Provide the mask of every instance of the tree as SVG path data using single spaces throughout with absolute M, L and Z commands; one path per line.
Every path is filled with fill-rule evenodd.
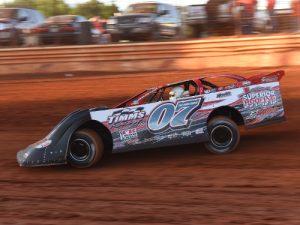
M 13 0 L 13 1 L 2 4 L 6 7 L 15 7 L 30 8 L 40 10 L 46 17 L 58 15 L 73 14 L 81 15 L 90 18 L 96 16 L 100 16 L 103 18 L 107 18 L 111 16 L 116 12 L 118 12 L 118 7 L 114 4 L 106 5 L 96 0 L 90 0 L 84 3 L 76 5 L 73 9 L 63 0 Z
M 114 15 L 114 13 L 115 13 L 119 12 L 118 7 L 114 4 L 110 4 L 112 5 L 103 5 L 105 6 L 101 8 L 101 10 L 100 14 L 102 18 L 106 18 L 106 19 Z
M 36 9 L 42 11 L 46 17 L 58 15 L 70 14 L 71 9 L 68 4 L 67 4 L 62 0 L 36 0 L 37 4 Z
M 118 12 L 118 7 L 114 4 L 110 5 L 106 5 L 96 0 L 90 0 L 84 3 L 80 4 L 79 4 L 73 9 L 73 13 L 76 14 L 84 16 L 88 18 L 90 18 L 96 16 L 100 16 L 103 18 L 107 18 L 111 16 L 116 12 Z
M 15 0 L 11 2 L 5 2 L 3 5 L 6 7 L 10 7 L 14 8 L 16 7 L 31 8 L 36 8 L 36 1 L 34 0 Z
M 47 17 L 55 15 L 68 14 L 70 11 L 70 7 L 62 0 L 15 0 L 11 2 L 9 2 L 4 4 L 5 7 L 15 7 L 30 8 L 39 10 Z

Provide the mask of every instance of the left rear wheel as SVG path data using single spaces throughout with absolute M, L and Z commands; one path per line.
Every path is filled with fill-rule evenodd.
M 77 131 L 73 134 L 73 135 L 69 144 L 68 155 L 68 163 L 73 166 L 79 168 L 87 168 L 92 166 L 96 164 L 103 158 L 104 150 L 104 146 L 102 138 L 93 130 L 89 129 L 82 129 Z
M 218 116 L 214 118 L 208 123 L 209 140 L 205 145 L 205 146 L 209 152 L 216 154 L 225 154 L 231 152 L 236 148 L 239 143 L 240 137 L 240 135 L 238 127 L 234 121 L 229 118 L 222 116 Z

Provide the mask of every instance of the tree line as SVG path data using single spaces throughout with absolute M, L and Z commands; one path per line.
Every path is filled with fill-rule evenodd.
M 79 4 L 72 6 L 68 5 L 64 0 L 15 0 L 3 3 L 2 6 L 7 7 L 18 7 L 36 9 L 42 12 L 46 17 L 58 15 L 70 14 L 81 15 L 90 18 L 96 16 L 100 16 L 103 18 L 108 18 L 115 13 L 119 11 L 117 6 L 114 3 L 110 4 L 105 4 L 99 1 L 95 0 L 88 0 L 87 2 Z

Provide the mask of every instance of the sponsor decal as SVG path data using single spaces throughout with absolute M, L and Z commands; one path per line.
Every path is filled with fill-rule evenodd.
M 266 108 L 268 109 L 264 109 L 257 112 L 257 115 L 268 115 L 273 114 L 278 112 L 278 109 L 276 108 Z
M 168 135 L 167 134 L 168 139 L 173 139 L 177 138 L 178 134 L 177 133 L 173 133 Z
M 249 116 L 248 114 L 247 119 L 255 119 L 257 116 L 257 112 L 255 109 L 254 111 L 250 111 Z
M 120 133 L 120 137 L 122 141 L 125 141 L 133 139 L 138 137 L 137 131 L 134 127 L 133 129 L 126 130 L 118 132 Z
M 185 137 L 187 136 L 191 136 L 192 134 L 192 132 L 190 131 L 184 131 L 180 134 Z
M 204 132 L 204 128 L 200 128 L 196 130 L 195 133 L 198 134 L 203 134 Z
M 250 86 L 251 85 L 251 81 L 243 81 L 241 84 L 242 88 L 244 86 Z
M 109 124 L 113 127 L 117 127 L 126 126 L 132 124 L 136 125 L 136 126 L 142 121 L 146 114 L 143 107 L 139 107 L 135 109 L 126 108 L 118 111 L 115 111 L 112 115 L 108 117 L 108 124 Z
M 212 89 L 205 90 L 206 95 L 207 94 L 216 92 L 218 90 L 216 88 L 212 88 Z
M 135 100 L 131 103 L 134 105 L 138 105 L 139 103 L 139 101 L 137 100 Z
M 228 92 L 220 93 L 218 93 L 216 97 L 218 98 L 222 98 L 231 96 L 231 92 L 229 90 Z
M 278 81 L 278 77 L 276 76 L 273 76 L 269 77 L 263 77 L 262 80 L 263 83 L 275 82 Z
M 254 92 L 250 92 L 242 96 L 242 100 L 245 108 L 248 109 L 256 108 L 261 107 L 269 106 L 274 105 L 276 104 L 277 100 L 276 94 L 274 90 L 262 90 L 260 91 Z
M 198 98 L 196 99 L 184 100 L 180 100 L 175 104 L 171 102 L 164 103 L 160 105 L 152 111 L 148 119 L 148 127 L 151 132 L 158 133 L 163 132 L 169 129 L 169 128 L 174 129 L 188 128 L 191 122 L 190 119 L 195 112 L 201 107 L 203 102 L 203 98 Z
M 234 84 L 230 84 L 232 85 L 225 86 L 225 89 L 231 89 L 236 88 L 236 85 Z

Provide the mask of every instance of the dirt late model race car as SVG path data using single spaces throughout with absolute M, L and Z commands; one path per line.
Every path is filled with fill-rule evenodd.
M 284 110 L 280 91 L 279 82 L 283 75 L 284 71 L 277 71 L 271 74 L 254 76 L 247 79 L 237 75 L 230 75 L 208 76 L 148 89 L 112 108 L 95 108 L 73 112 L 62 120 L 43 140 L 31 145 L 17 153 L 17 158 L 19 165 L 28 167 L 64 164 L 69 164 L 75 167 L 84 168 L 94 165 L 100 161 L 105 154 L 174 145 L 204 142 L 207 149 L 211 152 L 217 154 L 224 154 L 233 151 L 237 146 L 240 139 L 239 126 L 243 125 L 248 128 L 284 120 Z M 225 79 L 230 81 L 229 85 L 217 85 L 216 82 Z

